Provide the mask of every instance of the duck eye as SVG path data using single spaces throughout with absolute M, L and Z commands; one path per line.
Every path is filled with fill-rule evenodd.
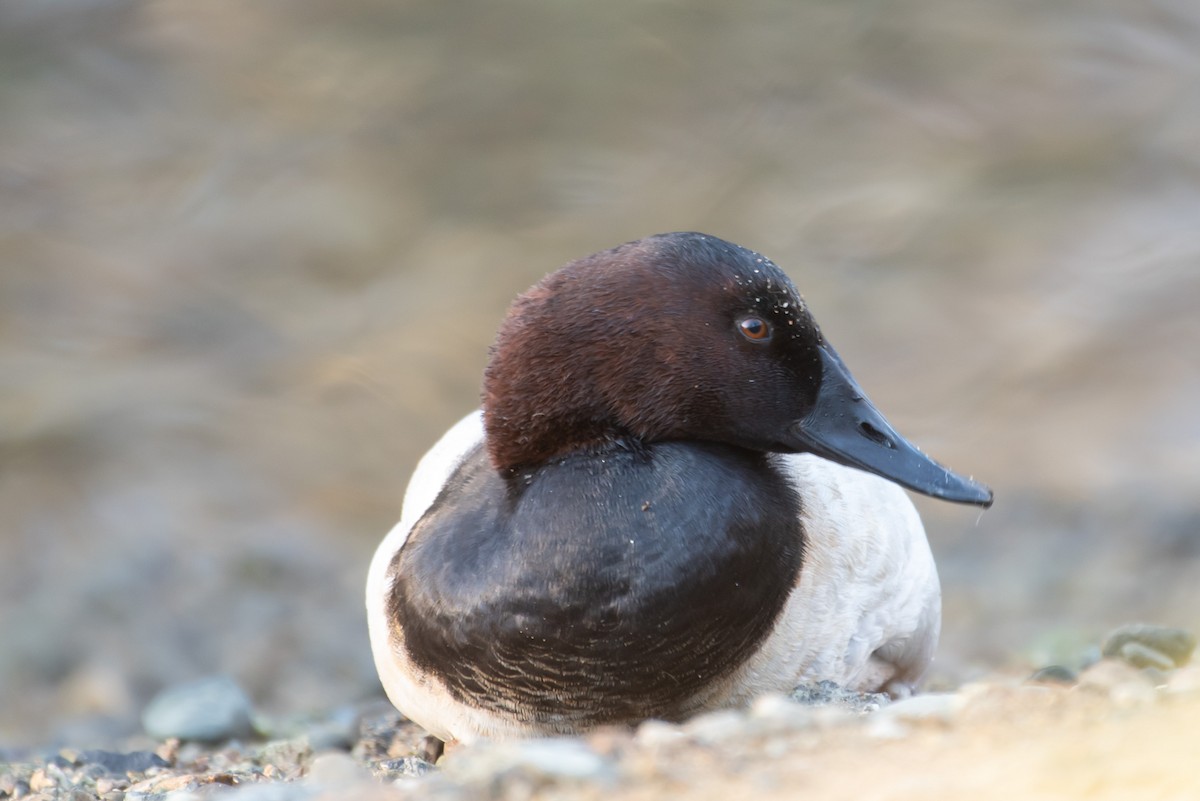
M 771 327 L 767 322 L 757 317 L 748 317 L 741 320 L 738 324 L 739 329 L 744 336 L 751 341 L 760 342 L 767 342 L 771 337 Z

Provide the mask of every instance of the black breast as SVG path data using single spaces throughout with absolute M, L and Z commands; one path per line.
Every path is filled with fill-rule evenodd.
M 573 456 L 503 479 L 490 466 L 482 448 L 469 455 L 409 537 L 390 567 L 394 582 L 388 607 L 403 645 L 416 665 L 438 676 L 457 699 L 478 708 L 564 731 L 603 723 L 682 715 L 696 692 L 741 664 L 769 632 L 800 570 L 803 540 L 796 494 L 760 454 L 717 444 L 662 443 L 632 451 L 614 447 L 607 452 Z

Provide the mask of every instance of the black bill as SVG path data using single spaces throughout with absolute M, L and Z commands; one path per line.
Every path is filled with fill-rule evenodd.
M 983 484 L 957 474 L 940 465 L 898 434 L 867 398 L 834 350 L 826 344 L 820 348 L 823 375 L 813 411 L 791 427 L 790 433 L 801 449 L 845 465 L 873 473 L 919 493 L 948 501 L 989 507 L 994 499 L 991 490 Z

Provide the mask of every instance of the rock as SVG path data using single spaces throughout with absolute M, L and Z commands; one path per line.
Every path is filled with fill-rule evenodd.
M 1122 661 L 1115 659 L 1104 659 L 1080 673 L 1079 684 L 1080 689 L 1102 692 L 1115 704 L 1122 707 L 1133 707 L 1155 702 L 1157 696 L 1153 680 L 1142 671 Z
M 455 754 L 445 763 L 445 772 L 448 776 L 471 783 L 490 783 L 500 774 L 517 774 L 541 780 L 560 781 L 606 781 L 615 779 L 616 773 L 611 762 L 594 751 L 581 739 L 570 737 L 561 737 L 478 744 Z
M 182 774 L 153 777 L 132 785 L 126 790 L 126 798 L 130 801 L 136 801 L 142 798 L 158 796 L 167 793 L 193 789 L 205 781 L 203 777 L 191 774 Z
M 435 768 L 433 764 L 419 757 L 411 756 L 381 761 L 374 766 L 375 777 L 391 781 L 397 779 L 418 778 L 427 774 Z
M 750 706 L 749 715 L 752 720 L 762 722 L 769 730 L 795 730 L 809 728 L 815 725 L 816 717 L 812 708 L 797 702 L 790 696 L 768 694 L 755 699 Z
M 1175 695 L 1187 695 L 1200 693 L 1200 666 L 1190 666 L 1175 671 L 1168 677 L 1166 688 L 1168 693 Z
M 1172 666 L 1182 667 L 1187 664 L 1196 646 L 1196 637 L 1184 629 L 1144 624 L 1131 624 L 1114 629 L 1106 638 L 1102 650 L 1103 656 L 1110 658 L 1123 658 L 1123 650 L 1128 643 L 1134 643 L 1157 652 L 1170 660 Z
M 0 789 L 7 793 L 7 798 L 21 798 L 30 794 L 32 790 L 27 780 L 22 779 L 12 778 L 10 783 L 7 781 L 0 784 Z M 6 776 L 5 779 L 11 778 Z
M 845 689 L 833 681 L 825 680 L 813 684 L 797 686 L 790 694 L 790 698 L 797 703 L 809 706 L 836 706 L 860 714 L 876 711 L 890 702 L 885 693 L 860 693 Z
M 33 772 L 29 779 L 29 787 L 35 793 L 57 789 L 57 782 L 54 778 L 50 777 L 45 769 L 39 768 Z
M 152 700 L 142 714 L 143 727 L 150 736 L 160 739 L 176 737 L 182 740 L 194 740 L 212 742 L 247 736 L 252 733 L 252 707 L 249 700 L 237 684 L 227 676 L 216 676 L 167 688 Z
M 645 748 L 662 748 L 686 741 L 687 737 L 678 725 L 657 719 L 649 719 L 638 725 L 634 735 L 634 742 L 638 745 Z
M 1175 667 L 1175 662 L 1170 656 L 1134 640 L 1130 640 L 1121 645 L 1116 655 L 1125 662 L 1137 668 L 1152 668 L 1163 671 L 1170 670 Z
M 965 696 L 957 693 L 927 693 L 892 702 L 875 714 L 876 721 L 923 722 L 937 722 L 945 724 L 952 723 L 966 704 Z M 880 727 L 887 724 L 880 722 Z
M 312 760 L 307 773 L 308 780 L 314 783 L 328 787 L 336 787 L 358 782 L 369 778 L 368 772 L 346 753 L 339 751 L 329 751 L 319 754 Z
M 911 733 L 911 727 L 901 722 L 894 717 L 876 715 L 871 718 L 866 730 L 868 736 L 880 739 L 893 740 L 902 739 Z
M 715 745 L 745 736 L 746 730 L 746 713 L 731 709 L 723 709 L 702 714 L 690 719 L 681 726 L 681 731 L 693 741 L 706 745 Z
M 344 706 L 335 710 L 324 719 L 308 727 L 306 735 L 314 752 L 332 749 L 350 750 L 358 738 L 360 712 L 352 706 Z
M 260 762 L 266 767 L 273 767 L 279 776 L 287 780 L 297 778 L 301 771 L 301 766 L 306 763 L 312 754 L 312 750 L 307 740 L 302 737 L 297 739 L 277 741 L 266 744 L 262 749 L 259 756 Z
M 1066 667 L 1059 665 L 1051 665 L 1042 668 L 1034 672 L 1027 680 L 1027 682 L 1072 685 L 1078 681 L 1078 675 L 1073 671 Z
M 223 793 L 215 797 L 237 801 L 305 801 L 318 795 L 319 788 L 303 782 L 273 782 L 271 783 L 254 783 L 245 785 L 232 792 Z M 368 793 L 347 792 L 336 794 L 337 798 L 353 798 L 359 801 L 368 797 Z M 197 795 L 197 801 L 213 796 L 202 797 Z

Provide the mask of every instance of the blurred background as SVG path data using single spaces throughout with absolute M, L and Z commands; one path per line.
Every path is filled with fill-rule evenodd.
M 264 709 L 279 714 L 324 709 L 378 695 L 360 599 L 370 553 L 396 519 L 409 470 L 444 428 L 475 406 L 488 343 L 511 297 L 566 260 L 657 231 L 699 229 L 762 251 L 790 273 L 860 382 L 897 427 L 941 460 L 994 486 L 998 502 L 987 512 L 918 499 L 945 582 L 945 626 L 933 685 L 1073 658 L 1111 626 L 1136 619 L 1200 629 L 1200 4 L 1187 0 L 1020 3 L 950 0 L 510 2 L 7 0 L 0 4 L 0 745 L 99 740 L 135 730 L 145 700 L 169 683 L 225 671 Z

